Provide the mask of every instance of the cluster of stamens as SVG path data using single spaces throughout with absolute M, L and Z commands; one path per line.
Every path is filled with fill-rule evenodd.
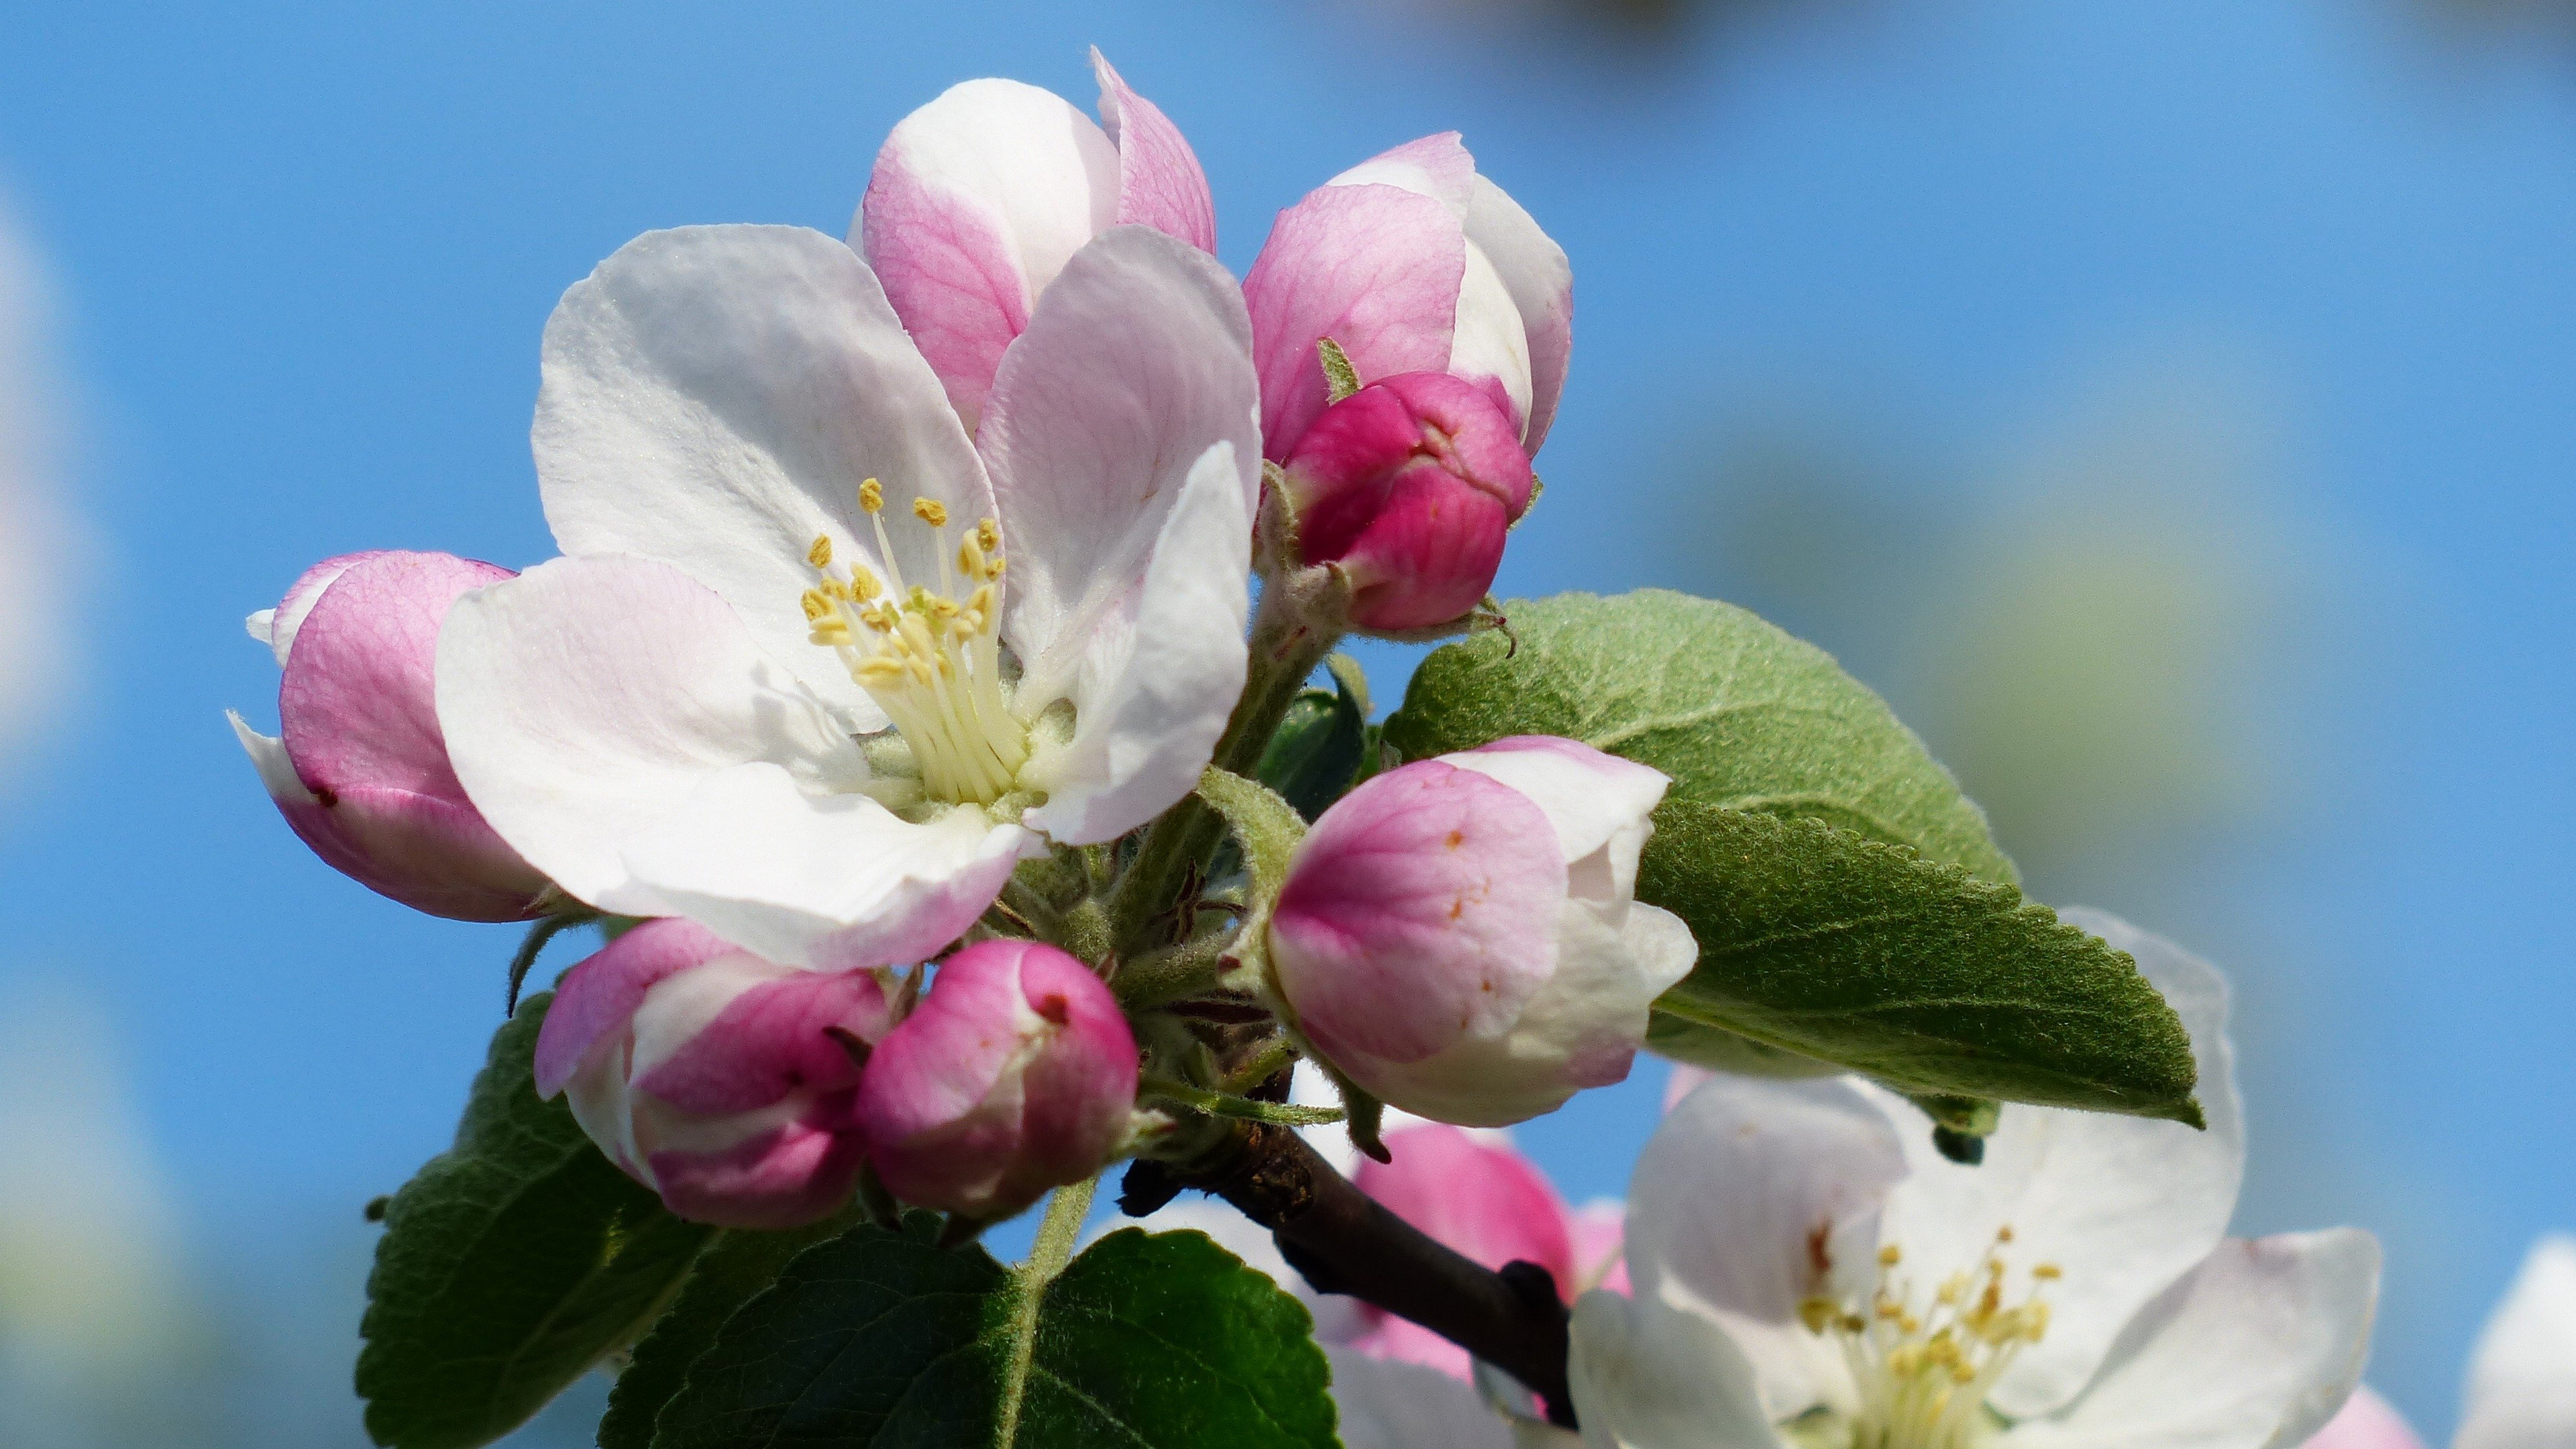
M 988 516 L 966 530 L 952 557 L 947 545 L 948 510 L 936 500 L 916 498 L 911 511 L 936 535 L 940 572 L 937 589 L 904 580 L 882 520 L 883 489 L 873 477 L 858 489 L 858 502 L 872 525 L 889 578 L 883 582 L 863 563 L 837 568 L 829 535 L 815 537 L 807 559 L 822 577 L 800 598 L 813 643 L 835 649 L 852 676 L 885 711 L 914 753 L 927 797 L 988 805 L 1008 792 L 1027 754 L 1027 727 L 1010 710 L 1004 694 L 998 633 L 1004 567 L 997 524 Z
M 1877 1281 L 1864 1305 L 1811 1296 L 1800 1304 L 1800 1318 L 1810 1332 L 1837 1340 L 1860 1394 L 1849 1443 L 1852 1449 L 1971 1449 L 1995 1427 L 1985 1407 L 1990 1390 L 2022 1348 L 2040 1342 L 2049 1324 L 2049 1308 L 2038 1292 L 2062 1274 L 2054 1263 L 2031 1267 L 2029 1295 L 2007 1307 L 2007 1271 L 2001 1251 L 2013 1241 L 2013 1230 L 2005 1225 L 1974 1270 L 1950 1276 L 1918 1307 L 1911 1282 L 1895 1274 L 1904 1257 L 1894 1243 L 1879 1248 Z

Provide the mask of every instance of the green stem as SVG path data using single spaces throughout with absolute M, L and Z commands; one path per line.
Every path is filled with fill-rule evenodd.
M 1160 1096 L 1209 1115 L 1286 1126 L 1324 1125 L 1345 1119 L 1342 1110 L 1264 1102 L 1208 1090 L 1165 1078 L 1147 1077 L 1140 1081 L 1140 1096 Z
M 1253 776 L 1267 744 L 1310 675 L 1337 643 L 1341 632 L 1319 622 L 1290 598 L 1295 590 L 1277 580 L 1266 585 L 1250 631 L 1247 682 L 1213 754 L 1212 764 L 1238 775 Z M 1193 871 L 1206 865 L 1225 836 L 1222 819 L 1193 797 L 1183 800 L 1148 827 L 1135 860 L 1116 892 L 1112 913 L 1121 954 L 1132 955 L 1169 943 L 1149 938 L 1154 926 L 1172 911 Z
M 1027 1381 L 1032 1366 L 1038 1322 L 1046 1289 L 1070 1262 L 1099 1181 L 1097 1176 L 1060 1189 L 1050 1199 L 1039 1226 L 1029 1260 L 1012 1270 L 1014 1301 L 1010 1338 L 1012 1353 L 1001 1390 L 1001 1422 L 994 1442 L 1005 1446 L 1014 1444 Z

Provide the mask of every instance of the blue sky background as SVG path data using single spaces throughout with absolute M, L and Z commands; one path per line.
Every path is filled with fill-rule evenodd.
M 1538 510 L 1504 568 L 1507 592 L 1670 584 L 1741 599 L 1813 633 L 1905 706 L 1966 718 L 1938 677 L 2027 546 L 2114 552 L 2149 532 L 2173 545 L 2145 570 L 2199 604 L 2201 805 L 2147 829 L 2094 815 L 2027 857 L 2038 895 L 2115 907 L 2203 949 L 2240 982 L 2255 1151 L 2243 1226 L 2368 1225 L 2391 1251 L 2376 1381 L 2440 1438 L 2470 1338 L 2534 1233 L 2576 1223 L 2576 979 L 2570 979 L 2572 459 L 2576 459 L 2576 53 L 2451 37 L 2395 3 L 1821 3 L 1627 48 L 1454 12 L 1434 21 L 1361 5 L 1060 3 L 973 6 L 556 4 L 395 7 L 9 5 L 0 55 L 0 190 L 54 273 L 59 363 L 78 402 L 71 483 L 96 549 L 67 597 L 80 673 L 52 731 L 0 778 L 0 998 L 67 986 L 96 1009 L 176 1211 L 175 1252 L 212 1316 L 305 1323 L 249 1367 L 314 1398 L 260 1407 L 272 1442 L 360 1443 L 334 1379 L 357 1318 L 358 1208 L 443 1145 L 498 1008 L 512 932 L 412 917 L 305 855 L 264 800 L 219 711 L 274 723 L 275 668 L 239 625 L 317 557 L 367 546 L 437 547 L 522 567 L 548 554 L 525 443 L 540 326 L 559 292 L 637 231 L 699 221 L 799 222 L 841 233 L 887 127 L 955 79 L 1010 74 L 1091 102 L 1083 47 L 1095 42 L 1191 136 L 1217 191 L 1222 259 L 1243 269 L 1279 206 L 1383 146 L 1452 126 L 1574 258 L 1578 348 Z M 1573 1197 L 1616 1193 L 1651 1123 L 1660 1067 L 1521 1133 Z M 1790 558 L 1744 440 L 1773 438 L 1835 479 L 1855 545 Z M 2168 638 L 2153 615 L 2117 614 L 2116 657 Z M 1980 666 L 2028 671 L 2032 650 L 2002 635 Z M 2081 775 L 2051 777 L 2029 813 L 2082 793 Z M 1370 662 L 1389 697 L 1404 659 L 1382 650 Z

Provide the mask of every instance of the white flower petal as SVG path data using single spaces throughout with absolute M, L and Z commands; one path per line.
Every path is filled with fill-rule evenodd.
M 1340 1414 L 1339 1433 L 1344 1449 L 1513 1449 L 1513 1436 L 1507 1423 L 1483 1402 L 1473 1387 L 1422 1365 L 1377 1359 L 1349 1349 L 1327 1348 L 1332 1370 L 1332 1395 Z
M 1498 388 L 1509 405 L 1509 415 L 1526 437 L 1533 404 L 1533 372 L 1527 325 L 1507 286 L 1488 257 L 1470 237 L 1464 248 L 1465 262 L 1456 309 L 1448 371 L 1471 382 Z
M 1466 238 L 1489 260 L 1524 322 L 1532 395 L 1524 429 L 1524 445 L 1533 456 L 1538 452 L 1553 421 L 1571 357 L 1572 279 L 1567 255 L 1510 196 L 1481 174 L 1476 177 L 1465 219 Z
M 1645 1299 L 1634 1301 L 1597 1289 L 1580 1298 L 1573 1313 L 1568 1368 L 1572 1394 L 1586 1449 L 1766 1449 L 1781 1444 L 1749 1358 L 1721 1327 L 1700 1317 Z
M 634 879 L 622 855 L 626 845 L 671 816 L 713 775 L 759 759 L 785 767 L 814 791 L 846 788 L 867 777 L 864 759 L 821 702 L 766 656 L 731 608 L 714 593 L 665 563 L 612 556 L 556 560 L 458 600 L 441 631 L 437 676 L 438 713 L 451 761 L 473 804 L 512 847 L 570 894 L 599 908 L 627 914 L 673 914 L 658 893 Z
M 842 243 L 817 231 L 777 226 L 711 226 L 650 233 L 628 244 L 565 295 L 545 329 L 542 384 L 532 438 L 547 518 L 564 552 L 573 555 L 624 553 L 673 563 L 731 603 L 763 647 L 859 730 L 881 727 L 885 719 L 830 651 L 810 644 L 798 597 L 815 579 L 806 551 L 817 534 L 830 534 L 837 554 L 890 573 L 855 498 L 863 478 L 881 479 L 896 563 L 908 581 L 937 583 L 942 547 L 907 511 L 915 495 L 940 501 L 964 524 L 991 512 L 990 495 L 961 423 L 867 267 Z
M 1248 316 L 1232 279 L 1206 255 L 1158 231 L 1117 227 L 1078 253 L 1041 299 L 1028 328 L 1005 357 L 977 440 L 993 479 L 1008 559 L 1004 635 L 1027 667 L 1021 703 L 1060 695 L 1099 653 L 1098 638 L 1125 632 L 1141 606 L 1138 583 L 1192 472 L 1218 442 L 1233 444 L 1234 484 L 1247 519 L 1258 499 L 1260 451 Z M 1231 547 L 1205 564 L 1248 574 Z
M 2011 1449 L 2269 1449 L 2302 1444 L 2331 1418 L 2357 1383 L 2367 1350 L 2381 1258 L 2376 1240 L 2362 1231 L 2346 1228 L 2249 1240 L 2224 1239 L 2208 1259 L 2148 1304 L 2115 1343 L 2097 1379 L 2064 1412 L 2017 1424 L 2004 1439 Z
M 1845 1079 L 1789 1081 L 1718 1077 L 1682 1100 L 1651 1137 L 1632 1178 L 1626 1254 L 1638 1295 L 1712 1317 L 1753 1364 L 1772 1419 L 1787 1419 L 1818 1403 L 1844 1404 L 1852 1393 L 1848 1372 L 1827 1342 L 1808 1332 L 1797 1318 L 1800 1301 L 1818 1293 L 1839 1299 L 1875 1280 L 1878 1211 L 1905 1170 L 1904 1151 L 1886 1114 Z
M 2066 1273 L 2046 1292 L 2053 1312 L 2046 1341 L 2026 1348 L 1994 1390 L 1994 1407 L 2015 1418 L 2045 1413 L 2066 1404 L 2093 1374 L 2116 1336 L 2142 1306 L 2209 1254 L 2233 1214 L 2244 1162 L 2243 1122 L 2226 1031 L 2228 990 L 2209 964 L 2107 913 L 2074 908 L 2061 916 L 2135 956 L 2141 971 L 2175 1009 L 2193 1038 L 2207 1128 L 2108 1114 L 2008 1105 L 1978 1167 L 1959 1165 L 1938 1154 L 1922 1114 L 1890 1093 L 1877 1094 L 1900 1129 L 1912 1175 L 1890 1195 L 1884 1235 L 1928 1275 L 1972 1270 L 2004 1226 L 2015 1233 L 2005 1261 L 2017 1273 L 2047 1261 Z
M 2508 1294 L 2482 1332 L 2470 1363 L 2464 1395 L 2463 1422 L 2453 1449 L 2561 1449 L 2576 1441 L 2576 1238 L 2561 1234 L 2545 1237 L 2533 1247 Z
M 282 738 L 263 735 L 252 728 L 236 710 L 225 711 L 239 741 L 251 759 L 264 787 L 276 801 L 298 804 L 314 803 L 317 797 L 302 782 L 286 752 Z
M 956 806 L 926 823 L 907 822 L 865 795 L 807 793 L 784 768 L 754 762 L 712 776 L 656 826 L 628 841 L 622 855 L 637 881 L 681 913 L 754 953 L 782 963 L 832 970 L 910 963 L 930 958 L 964 932 L 990 906 L 1021 856 L 1042 843 L 1019 825 L 995 825 L 980 807 Z
M 1250 519 L 1240 487 L 1241 469 L 1234 443 L 1218 442 L 1198 458 L 1146 559 L 1141 578 L 1100 601 L 1083 630 L 1065 642 L 1080 649 L 1077 675 L 1068 682 L 1076 710 L 1073 738 L 1041 750 L 1022 771 L 1021 780 L 1048 791 L 1047 803 L 1025 813 L 1026 824 L 1068 844 L 1109 840 L 1145 822 L 1190 792 L 1207 764 L 1245 680 Z

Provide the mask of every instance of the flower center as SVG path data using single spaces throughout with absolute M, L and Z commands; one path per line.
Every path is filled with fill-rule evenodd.
M 2020 1302 L 2006 1306 L 2008 1272 L 2003 1251 L 2013 1240 L 2012 1228 L 2005 1226 L 1973 1270 L 1952 1275 L 1921 1300 L 1911 1277 L 1898 1274 L 1902 1250 L 1891 1242 L 1877 1253 L 1878 1275 L 1865 1301 L 1811 1297 L 1800 1303 L 1800 1318 L 1811 1333 L 1834 1340 L 1848 1364 L 1860 1398 L 1849 1424 L 1848 1449 L 1970 1449 L 1991 1437 L 2000 1423 L 1986 1408 L 1987 1394 L 2022 1348 L 2042 1341 L 2050 1316 L 2039 1289 L 2062 1275 L 2055 1264 L 2041 1263 L 2028 1270 L 2032 1285 Z
M 878 479 L 863 482 L 857 498 L 873 527 L 890 579 L 882 582 L 863 563 L 838 568 L 829 535 L 817 535 L 807 557 L 821 577 L 800 599 L 813 643 L 835 649 L 851 676 L 884 710 L 914 755 L 926 797 L 957 803 L 990 804 L 1009 792 L 1028 753 L 1028 726 L 1011 711 L 1005 691 L 998 638 L 1004 567 L 997 524 L 987 517 L 965 531 L 951 558 L 945 534 L 949 512 L 936 500 L 915 499 L 912 512 L 935 535 L 941 570 L 937 590 L 903 579 L 881 515 L 885 500 Z

